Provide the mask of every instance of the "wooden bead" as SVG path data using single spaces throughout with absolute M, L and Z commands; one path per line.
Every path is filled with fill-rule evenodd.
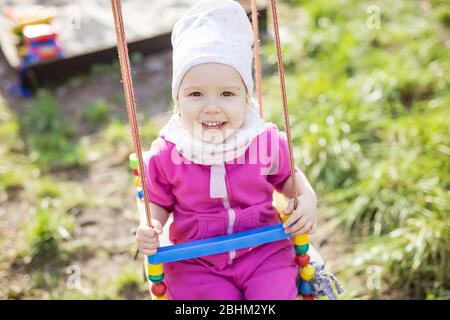
M 289 215 L 281 214 L 280 215 L 280 219 L 283 223 L 284 222 L 289 218 Z
M 132 171 L 135 176 L 139 176 L 139 171 L 136 169 L 132 169 Z
M 137 190 L 137 198 L 140 200 L 142 200 L 144 197 L 143 189 L 140 187 L 139 187 L 135 190 Z
M 302 255 L 302 254 L 306 254 L 308 252 L 309 248 L 309 243 L 301 245 L 294 245 L 296 253 Z
M 298 287 L 298 291 L 303 295 L 309 296 L 307 295 L 312 295 L 313 291 L 313 287 L 311 283 L 307 281 L 301 281 Z
M 301 267 L 304 267 L 310 263 L 310 256 L 308 254 L 304 254 L 302 255 L 298 254 L 297 256 L 296 254 L 295 260 L 296 264 Z
M 163 282 L 159 282 L 161 283 L 153 284 L 152 284 L 151 288 L 151 292 L 156 296 L 162 296 L 166 293 L 167 287 L 165 283 Z
M 314 276 L 315 272 L 315 268 L 310 264 L 308 264 L 308 265 L 302 268 L 299 273 L 301 278 L 306 281 L 310 281 Z
M 157 276 L 152 275 L 148 275 L 148 280 L 155 284 L 157 284 L 161 283 L 164 279 L 164 274 L 160 274 L 162 275 L 155 275 Z
M 159 296 L 155 296 L 155 300 L 168 300 L 168 297 L 164 295 L 162 296 L 157 297 Z
M 136 187 L 140 187 L 141 185 L 140 184 L 140 180 L 138 176 L 137 175 L 134 179 L 134 184 L 135 182 Z
M 131 169 L 138 169 L 138 162 L 137 157 L 135 153 L 131 153 L 129 156 L 129 165 Z
M 147 267 L 148 275 L 157 276 L 163 274 L 163 264 L 147 264 Z
M 308 234 L 302 234 L 294 236 L 293 240 L 295 245 L 304 245 L 309 243 L 309 238 Z
M 304 295 L 302 296 L 303 300 L 314 300 L 314 296 L 310 295 Z

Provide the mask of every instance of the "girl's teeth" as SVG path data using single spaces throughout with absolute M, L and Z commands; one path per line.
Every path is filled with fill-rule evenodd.
M 212 128 L 216 128 L 220 127 L 223 123 L 224 122 L 203 122 L 202 124 L 206 126 L 207 127 Z

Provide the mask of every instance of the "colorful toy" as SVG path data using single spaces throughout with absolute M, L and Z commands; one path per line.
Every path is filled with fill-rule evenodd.
M 273 225 L 243 232 L 168 246 L 158 248 L 157 253 L 147 258 L 147 277 L 151 284 L 150 291 L 154 299 L 161 300 L 167 300 L 166 291 L 167 287 L 164 281 L 163 263 L 193 258 L 236 250 L 292 237 L 288 234 L 284 234 L 282 223 Z M 141 187 L 147 185 L 145 175 L 140 174 L 143 170 L 143 158 L 141 150 L 131 75 L 120 6 L 120 0 L 111 0 L 117 36 L 118 49 L 127 108 L 135 146 L 135 152 L 129 156 L 129 165 L 135 177 L 135 183 L 137 187 L 137 202 L 139 210 L 146 213 L 148 226 L 151 226 L 150 214 L 146 191 Z M 336 299 L 335 290 L 338 294 L 343 291 L 336 279 L 331 275 L 326 273 L 321 259 L 309 243 L 309 236 L 307 234 L 293 236 L 293 241 L 296 254 L 295 260 L 299 268 L 297 283 L 299 294 L 303 296 L 303 300 L 311 300 L 325 295 L 330 299 Z M 278 64 L 283 96 L 283 107 L 287 140 L 291 141 L 289 122 L 284 81 L 284 74 L 282 62 L 275 0 L 271 0 L 273 20 L 278 57 Z M 255 20 L 256 14 L 256 2 L 252 0 L 252 12 L 255 37 L 255 47 L 258 47 L 257 25 Z M 289 142 L 289 150 L 291 170 L 291 176 L 295 177 L 292 152 L 292 146 Z M 294 194 L 294 208 L 298 205 L 297 195 Z M 258 88 L 258 97 L 262 109 L 261 92 Z M 257 87 L 260 89 L 260 78 L 256 75 Z M 285 221 L 288 217 L 280 214 L 280 221 Z M 259 57 L 255 53 L 256 65 L 259 66 Z M 314 253 L 314 257 L 308 253 Z M 278 207 L 277 211 L 281 212 Z
M 52 23 L 54 16 L 49 12 L 45 10 L 41 7 L 35 7 L 28 10 L 17 13 L 10 9 L 6 9 L 3 14 L 10 20 L 11 26 L 11 31 L 17 35 L 20 35 L 23 29 L 27 26 L 37 24 L 48 24 Z
M 16 45 L 18 54 L 22 59 L 22 63 L 28 64 L 35 63 L 57 58 L 61 58 L 63 55 L 61 47 L 59 43 L 57 34 L 52 27 L 53 15 L 49 14 L 44 11 L 40 10 L 19 13 L 17 14 L 9 10 L 4 13 L 9 18 L 11 25 L 11 32 L 16 36 Z
M 62 58 L 63 54 L 57 38 L 57 34 L 51 30 L 50 24 L 37 24 L 35 25 L 26 26 L 23 30 L 24 48 L 24 54 L 23 58 L 26 64 L 30 64 L 44 61 L 57 58 Z
M 32 95 L 30 91 L 24 84 L 29 76 L 29 66 L 38 63 L 63 57 L 63 52 L 60 45 L 57 34 L 52 27 L 53 16 L 44 10 L 29 8 L 29 10 L 19 13 L 15 13 L 10 10 L 5 10 L 4 14 L 8 17 L 11 27 L 11 31 L 15 38 L 15 43 L 18 55 L 20 59 L 19 76 L 20 84 L 19 84 L 21 95 L 25 97 Z

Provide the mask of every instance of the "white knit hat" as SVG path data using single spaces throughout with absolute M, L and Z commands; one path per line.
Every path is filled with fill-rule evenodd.
M 193 66 L 204 63 L 220 63 L 228 65 L 238 71 L 247 89 L 249 98 L 253 91 L 252 68 L 252 60 L 253 56 L 252 47 L 253 41 L 252 28 L 245 11 L 238 2 L 230 0 L 206 0 L 198 3 L 181 17 L 173 29 L 171 40 L 173 48 L 173 63 L 172 96 L 174 102 L 176 101 L 181 81 L 187 71 Z

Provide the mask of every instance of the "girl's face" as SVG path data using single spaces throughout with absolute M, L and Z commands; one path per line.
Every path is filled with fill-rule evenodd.
M 182 119 L 183 126 L 196 137 L 204 142 L 216 144 L 223 143 L 242 125 L 248 108 L 246 87 L 239 74 L 235 69 L 227 65 L 216 63 L 205 63 L 193 67 L 187 71 L 180 85 L 177 102 L 177 107 Z

